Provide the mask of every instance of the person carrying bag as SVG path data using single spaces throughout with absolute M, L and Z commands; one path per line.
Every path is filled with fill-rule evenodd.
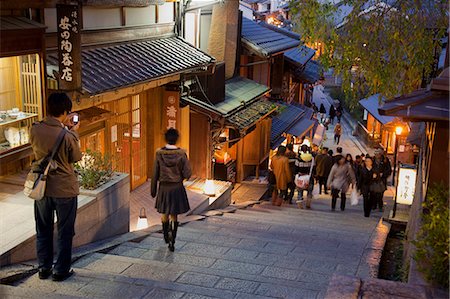
M 33 161 L 30 172 L 28 173 L 27 178 L 24 185 L 24 194 L 30 198 L 36 200 L 42 200 L 45 195 L 47 176 L 50 168 L 56 169 L 54 161 L 55 154 L 56 154 L 61 146 L 63 140 L 66 132 L 67 131 L 63 128 L 59 134 L 51 153 L 41 159 L 37 161 Z

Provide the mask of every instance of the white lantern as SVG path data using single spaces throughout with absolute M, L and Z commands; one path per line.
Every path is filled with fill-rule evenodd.
M 206 195 L 211 196 L 215 196 L 216 191 L 215 188 L 214 180 L 206 180 L 206 181 L 203 188 L 203 193 Z
M 139 230 L 144 229 L 148 227 L 148 221 L 146 216 L 145 209 L 146 208 L 142 207 L 139 214 L 138 219 L 136 230 Z

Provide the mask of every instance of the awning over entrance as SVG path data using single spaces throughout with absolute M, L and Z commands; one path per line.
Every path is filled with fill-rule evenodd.
M 225 100 L 215 105 L 216 109 L 221 113 L 226 116 L 231 114 L 240 109 L 245 107 L 248 104 L 261 97 L 265 94 L 270 91 L 270 88 L 264 85 L 255 82 L 249 79 L 241 77 L 235 77 L 230 79 L 225 82 Z
M 394 120 L 394 117 L 390 116 L 382 115 L 378 112 L 380 94 L 376 94 L 361 100 L 359 102 L 363 108 L 367 110 L 372 116 L 382 124 L 384 125 Z M 386 101 L 384 100 L 386 99 L 382 98 L 382 102 Z
M 26 18 L 22 17 L 2 16 L 0 19 L 0 57 L 17 56 L 21 55 L 39 53 L 43 51 L 44 47 L 44 37 L 46 26 Z
M 314 56 L 316 52 L 314 49 L 308 47 L 303 45 L 304 46 L 297 47 L 286 52 L 284 54 L 285 59 L 289 62 L 293 64 L 298 67 L 302 67 L 310 61 Z
M 255 124 L 259 119 L 263 118 L 272 112 L 276 110 L 276 105 L 264 99 L 261 99 L 249 105 L 248 107 L 244 108 L 238 112 L 227 118 L 227 122 L 238 129 L 241 132 L 246 130 Z
M 280 113 L 272 118 L 271 147 L 273 149 L 277 148 L 285 140 L 284 133 L 292 135 L 296 137 L 302 137 L 307 134 L 310 130 L 314 128 L 316 121 L 312 117 L 313 111 L 309 108 L 303 106 L 283 103 L 282 104 L 278 104 Z
M 439 77 L 433 79 L 430 89 L 422 89 L 406 95 L 385 102 L 383 106 L 378 109 L 379 113 L 385 117 L 384 115 L 388 115 L 410 119 L 419 120 L 434 120 L 449 121 L 449 87 L 448 83 L 449 79 L 449 68 L 446 68 Z
M 235 77 L 225 82 L 225 100 L 216 104 L 209 103 L 204 100 L 191 97 L 183 97 L 182 101 L 193 106 L 212 113 L 220 117 L 225 119 L 225 122 L 234 127 L 242 133 L 255 124 L 259 120 L 276 110 L 277 106 L 267 100 L 262 98 L 266 93 L 270 91 L 270 88 L 243 77 Z
M 315 121 L 306 117 L 303 117 L 291 128 L 286 131 L 286 133 L 294 136 L 300 138 L 307 134 L 310 130 L 314 127 Z
M 294 76 L 299 80 L 310 84 L 313 84 L 320 80 L 321 74 L 321 67 L 320 63 L 314 60 L 309 60 L 306 64 L 304 68 L 305 69 L 300 69 L 294 72 Z
M 99 94 L 108 91 L 117 89 L 135 84 L 186 71 L 205 68 L 215 61 L 214 58 L 191 45 L 177 36 L 142 41 L 82 50 L 82 89 L 91 95 Z M 50 54 L 47 60 L 50 65 L 58 66 L 57 54 Z

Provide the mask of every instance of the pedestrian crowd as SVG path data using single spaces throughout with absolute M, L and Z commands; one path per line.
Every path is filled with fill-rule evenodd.
M 279 146 L 277 151 L 270 164 L 269 191 L 273 205 L 292 204 L 296 192 L 297 196 L 296 204 L 301 208 L 311 208 L 311 203 L 313 196 L 313 190 L 318 190 L 318 194 L 331 194 L 331 210 L 335 211 L 337 201 L 340 197 L 340 211 L 346 210 L 347 192 L 352 189 L 352 196 L 362 196 L 363 202 L 364 216 L 369 217 L 372 210 L 383 211 L 383 196 L 387 188 L 387 179 L 391 174 L 391 165 L 389 160 L 382 149 L 377 149 L 374 156 L 361 154 L 354 157 L 350 154 L 344 155 L 341 147 L 336 147 L 336 154 L 326 146 L 320 149 L 316 146 L 310 147 L 303 143 L 296 153 L 292 143 L 285 146 Z M 317 183 L 318 189 L 313 188 Z

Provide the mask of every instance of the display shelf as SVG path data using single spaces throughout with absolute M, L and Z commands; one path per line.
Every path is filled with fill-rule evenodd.
M 0 126 L 4 126 L 10 124 L 25 120 L 38 116 L 38 114 L 31 113 L 27 113 L 23 112 L 24 117 L 18 117 L 15 119 L 14 119 L 7 117 L 5 121 L 0 121 Z

